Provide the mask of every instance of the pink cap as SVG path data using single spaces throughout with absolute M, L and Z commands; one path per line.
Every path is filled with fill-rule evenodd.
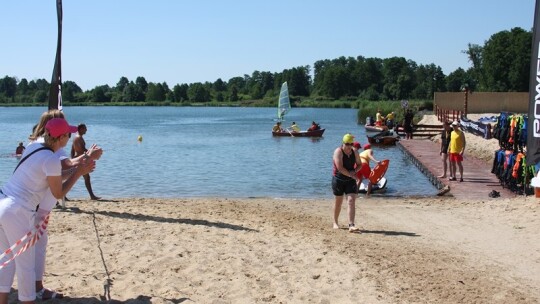
M 354 142 L 353 145 L 354 148 L 359 149 L 361 148 L 361 144 L 358 142 Z
M 372 146 L 368 143 L 369 144 L 365 144 L 363 148 L 364 148 L 364 150 L 370 149 L 371 147 Z
M 61 118 L 54 118 L 50 120 L 49 120 L 46 125 L 45 127 L 48 131 L 51 136 L 55 138 L 68 133 L 74 133 L 78 131 L 77 127 L 69 125 L 67 121 L 65 119 Z

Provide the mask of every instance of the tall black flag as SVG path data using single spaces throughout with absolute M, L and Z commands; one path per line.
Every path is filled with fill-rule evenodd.
M 57 109 L 62 110 L 62 105 L 61 86 L 62 82 L 61 71 L 61 57 L 62 23 L 62 0 L 56 0 L 57 15 L 58 23 L 58 35 L 56 56 L 54 65 L 49 94 L 49 104 L 48 109 Z
M 534 16 L 533 39 L 531 59 L 530 79 L 529 90 L 529 100 L 527 146 L 527 153 L 526 155 L 527 165 L 534 165 L 540 161 L 540 56 L 539 52 L 540 42 L 540 0 L 536 0 L 535 12 Z

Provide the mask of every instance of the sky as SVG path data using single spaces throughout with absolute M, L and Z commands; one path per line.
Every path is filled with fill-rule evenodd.
M 184 1 L 180 0 L 63 0 L 62 69 L 63 81 L 74 81 L 85 91 L 101 85 L 115 86 L 122 76 L 131 81 L 142 75 L 148 82 L 161 83 L 166 82 L 170 88 L 177 84 L 222 80 L 227 81 L 233 77 L 250 75 L 255 71 L 274 73 L 300 66 L 313 66 L 316 61 L 342 57 L 390 58 L 396 56 L 412 60 L 419 64 L 434 64 L 440 66 L 446 75 L 459 68 L 468 69 L 471 65 L 464 53 L 469 43 L 483 45 L 493 34 L 516 27 L 531 31 L 533 25 L 535 0 L 276 0 L 272 1 L 246 0 L 217 1 L 205 0 Z M 55 58 L 58 32 L 55 0 L 3 1 L 0 16 L 1 45 L 0 50 L 0 77 L 8 76 L 26 80 L 45 79 L 50 82 Z

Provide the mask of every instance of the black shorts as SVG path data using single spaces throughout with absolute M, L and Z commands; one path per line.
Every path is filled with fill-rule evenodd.
M 356 181 L 356 180 L 352 179 L 346 180 L 340 179 L 335 176 L 333 176 L 332 181 L 332 186 L 333 194 L 336 196 L 341 196 L 344 194 L 357 194 L 358 192 Z

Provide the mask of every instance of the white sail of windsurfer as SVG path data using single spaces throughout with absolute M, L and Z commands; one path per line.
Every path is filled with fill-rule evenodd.
M 278 107 L 278 114 L 277 112 L 278 117 L 278 121 L 282 121 L 284 120 L 284 116 L 288 113 L 291 107 L 290 104 L 287 82 L 284 82 L 281 87 L 279 98 Z

